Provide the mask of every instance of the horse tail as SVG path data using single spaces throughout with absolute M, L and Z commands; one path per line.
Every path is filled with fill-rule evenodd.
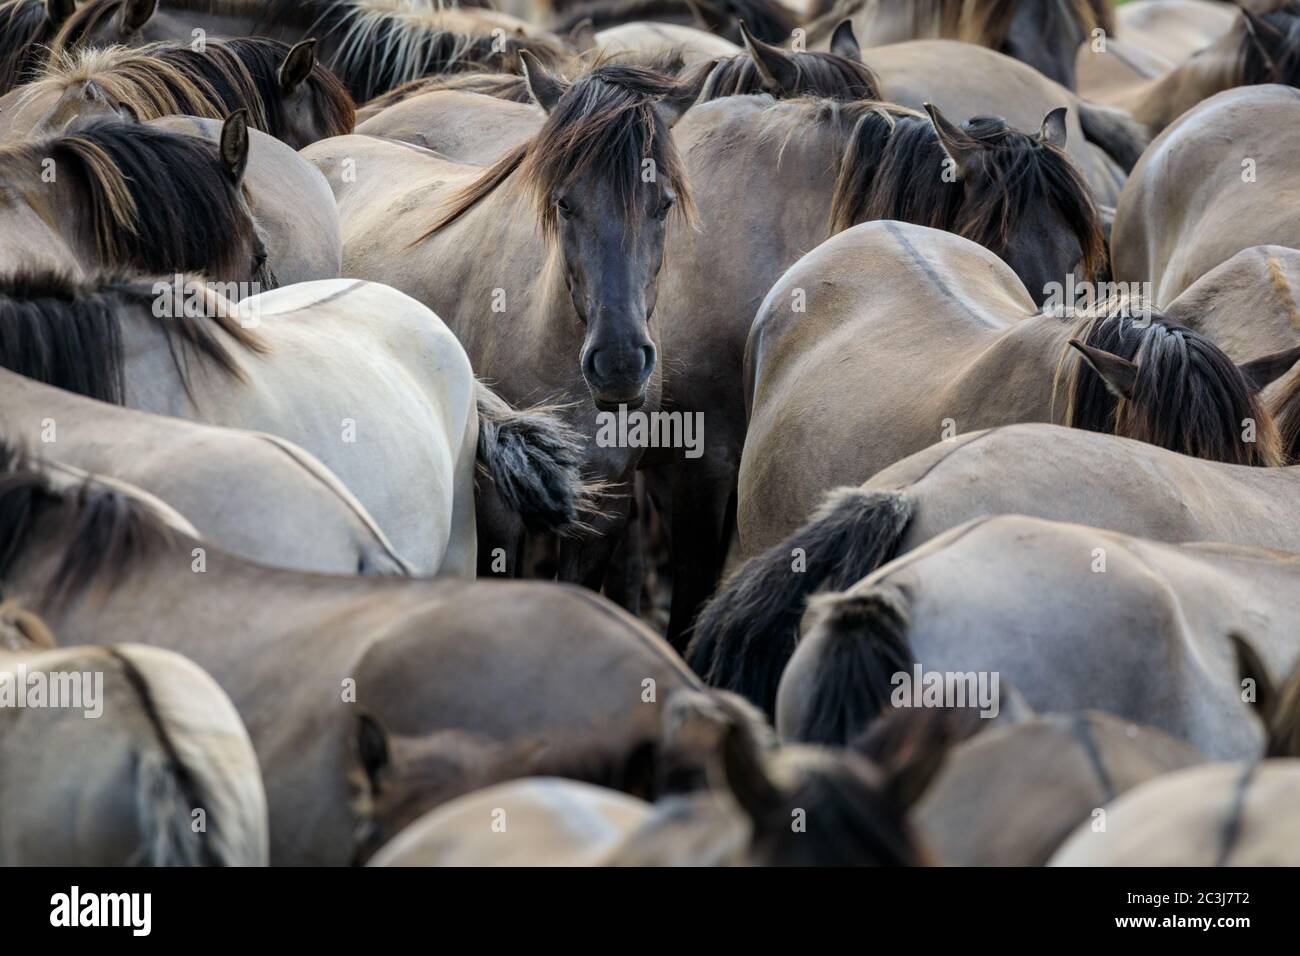
M 876 586 L 857 592 L 820 596 L 811 603 L 809 629 L 805 639 L 817 652 L 815 676 L 807 693 L 809 704 L 800 716 L 795 732 L 795 740 L 843 746 L 863 731 L 889 705 L 894 673 L 909 672 L 916 660 L 907 637 L 909 619 L 906 599 L 896 587 Z
M 1121 167 L 1126 174 L 1130 173 L 1152 138 L 1148 129 L 1124 110 L 1081 101 L 1078 111 L 1085 138 L 1095 144 Z
M 591 510 L 597 489 L 582 479 L 583 442 L 580 436 L 556 414 L 557 406 L 539 406 L 517 411 L 481 382 L 476 382 L 476 396 L 479 419 L 477 457 L 481 471 L 491 479 L 509 509 L 518 515 L 528 530 L 535 533 L 564 533 L 582 530 L 581 513 Z
M 266 798 L 256 756 L 245 729 L 233 705 L 208 674 L 182 656 L 139 644 L 108 648 L 121 667 L 155 735 L 155 746 L 144 747 L 137 757 L 135 802 L 139 831 L 145 837 L 134 862 L 152 866 L 234 866 L 267 865 L 269 856 L 268 817 Z
M 845 590 L 893 558 L 915 509 L 915 502 L 900 491 L 883 492 L 848 486 L 829 492 L 814 518 L 781 543 L 748 561 L 734 574 L 701 613 L 685 657 L 708 684 L 742 695 L 774 716 L 777 685 L 793 650 L 807 598 L 821 589 Z

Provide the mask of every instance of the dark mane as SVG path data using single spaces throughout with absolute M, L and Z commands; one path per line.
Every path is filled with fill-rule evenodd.
M 1073 227 L 1083 253 L 1084 275 L 1095 276 L 1105 262 L 1105 246 L 1099 217 L 1088 186 L 1065 152 L 1040 142 L 1035 135 L 1017 131 L 998 118 L 977 116 L 961 126 L 972 152 L 964 177 L 952 183 L 937 182 L 935 172 L 943 167 L 946 154 L 928 117 L 878 103 L 845 104 L 839 116 L 854 122 L 833 194 L 830 229 L 833 234 L 863 221 L 896 220 L 948 231 L 978 243 L 1001 255 L 1009 244 L 1014 226 L 1035 206 L 1052 206 Z
M 171 541 L 173 533 L 152 510 L 120 492 L 87 483 L 74 492 L 56 492 L 39 468 L 14 449 L 0 441 L 0 582 L 6 579 L 20 563 L 27 547 L 55 539 L 62 543 L 62 555 L 55 570 L 31 605 L 36 612 L 72 599 L 93 587 L 110 590 L 158 547 Z M 35 533 L 38 523 L 50 518 L 57 520 L 57 529 L 52 536 L 44 530 L 37 542 Z
M 1157 317 L 1148 323 L 1123 316 L 1102 315 L 1081 320 L 1073 338 L 1118 356 L 1138 366 L 1132 401 L 1115 396 L 1088 363 L 1062 355 L 1062 362 L 1071 366 L 1064 378 L 1064 425 L 1123 436 L 1203 459 L 1251 466 L 1275 466 L 1283 463 L 1281 444 L 1274 421 L 1236 365 L 1209 339 L 1187 327 Z M 1255 421 L 1255 441 L 1242 440 L 1245 420 Z
M 526 80 L 521 72 L 509 73 L 492 70 L 472 70 L 463 73 L 441 74 L 418 78 L 382 94 L 365 104 L 365 109 L 371 116 L 383 109 L 425 93 L 446 90 L 477 93 L 516 103 L 533 103 Z M 623 51 L 611 54 L 600 54 L 601 62 L 615 62 L 634 66 L 670 76 L 677 76 L 683 72 L 686 64 L 679 50 L 649 52 Z M 590 69 L 594 58 L 589 54 L 583 54 L 560 66 L 558 71 L 563 75 L 578 75 Z
M 44 140 L 24 141 L 0 147 L 0 161 L 11 167 L 41 169 L 43 160 L 53 159 L 60 174 L 59 184 L 76 191 L 69 205 L 79 211 L 81 237 L 96 253 L 101 269 L 127 268 L 150 274 L 205 272 L 221 276 L 246 274 L 250 263 L 238 260 L 256 230 L 236 185 L 219 159 L 217 145 L 204 139 L 146 125 L 97 120 Z
M 1267 53 L 1245 33 L 1237 64 L 1237 85 L 1250 85 L 1274 83 L 1300 87 L 1300 2 L 1289 0 L 1276 6 L 1267 13 L 1255 14 L 1258 18 L 1278 32 L 1278 42 L 1270 45 L 1273 49 Z
M 153 307 L 160 296 L 153 283 L 110 275 L 84 281 L 60 274 L 45 272 L 0 276 L 0 366 L 29 378 L 102 401 L 121 405 L 125 391 L 122 323 L 125 312 L 148 317 L 166 338 L 179 374 L 187 383 L 189 358 L 196 355 L 232 377 L 241 377 L 239 365 L 217 330 L 233 338 L 239 346 L 256 354 L 266 351 L 262 341 L 229 316 L 209 318 L 155 318 Z M 183 316 L 175 303 L 171 315 Z
M 590 169 L 599 170 L 613 181 L 630 210 L 635 202 L 644 159 L 652 159 L 657 171 L 656 182 L 676 191 L 678 200 L 673 213 L 691 219 L 694 209 L 686 177 L 669 132 L 655 107 L 656 101 L 677 89 L 673 78 L 622 64 L 601 64 L 571 84 L 536 135 L 488 168 L 481 177 L 453 196 L 422 240 L 454 222 L 517 172 L 517 183 L 531 195 L 545 235 L 554 236 L 557 222 L 553 192 Z
M 35 75 L 44 59 L 46 47 L 52 40 L 58 28 L 48 18 L 44 0 L 4 0 L 0 5 L 0 95 L 25 82 Z
M 781 91 L 781 95 L 788 97 L 805 96 L 853 101 L 858 100 L 879 100 L 881 96 L 878 77 L 863 62 L 828 52 L 787 52 L 786 56 L 793 62 L 798 77 L 793 89 Z M 700 102 L 731 96 L 769 93 L 756 64 L 748 52 L 719 61 L 709 75 L 700 96 Z
M 312 14 L 305 34 L 319 37 L 323 61 L 340 78 L 358 102 L 366 102 L 380 94 L 424 75 L 486 68 L 514 72 L 520 67 L 519 52 L 526 50 L 548 65 L 563 61 L 568 52 L 552 40 L 509 32 L 501 38 L 492 31 L 503 29 L 474 10 L 450 6 L 438 9 L 398 9 L 358 0 L 270 0 L 267 15 L 277 19 L 282 11 L 299 18 Z
M 565 35 L 584 20 L 591 20 L 594 28 L 598 30 L 638 21 L 655 21 L 697 26 L 702 26 L 687 0 L 583 0 L 554 3 L 557 16 L 552 28 L 561 35 Z M 714 21 L 706 28 L 739 43 L 738 22 L 743 20 L 753 35 L 766 42 L 780 44 L 787 42 L 800 22 L 793 12 L 778 0 L 731 0 L 723 7 L 718 7 L 710 0 L 701 0 L 696 4 L 707 17 Z M 724 20 L 727 29 L 721 29 Z

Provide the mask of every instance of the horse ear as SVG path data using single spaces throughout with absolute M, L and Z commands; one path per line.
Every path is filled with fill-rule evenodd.
M 142 28 L 153 16 L 156 11 L 158 0 L 125 0 L 122 7 L 120 17 L 120 25 L 124 35 L 133 34 Z
M 53 27 L 58 28 L 75 12 L 76 0 L 45 0 L 46 19 Z
M 832 53 L 852 60 L 863 61 L 861 49 L 854 32 L 851 19 L 846 18 L 839 23 L 833 32 L 829 48 Z
M 550 74 L 530 51 L 521 51 L 520 55 L 525 80 L 533 100 L 547 113 L 553 109 L 565 92 L 562 82 Z
M 660 99 L 658 103 L 658 111 L 665 124 L 669 127 L 675 125 L 688 110 L 696 103 L 709 77 L 720 60 L 704 61 L 687 71 L 679 78 L 674 90 Z
M 392 758 L 388 732 L 378 720 L 367 712 L 360 712 L 357 716 L 356 734 L 354 741 L 356 756 L 371 785 L 372 790 L 377 792 L 380 788 L 380 779 L 385 769 L 391 766 Z
M 1069 344 L 1080 352 L 1085 360 L 1102 379 L 1108 389 L 1117 396 L 1128 400 L 1132 399 L 1137 378 L 1138 368 L 1134 363 L 1107 351 L 1089 346 L 1075 339 L 1070 339 Z
M 248 127 L 248 109 L 241 108 L 233 113 L 226 119 L 221 131 L 219 145 L 221 159 L 235 184 L 241 182 L 247 166 L 250 147 Z
M 936 131 L 941 146 L 949 158 L 953 161 L 958 179 L 964 178 L 967 169 L 969 158 L 977 148 L 967 135 L 959 128 L 950 123 L 935 104 L 926 101 L 924 106 Z
M 1066 120 L 1068 113 L 1067 107 L 1062 106 L 1052 110 L 1044 117 L 1038 136 L 1039 142 L 1061 149 L 1065 149 L 1067 138 L 1067 129 Z
M 1238 366 L 1239 370 L 1252 390 L 1258 393 L 1290 370 L 1300 359 L 1300 346 L 1289 349 L 1258 358 Z
M 766 90 L 776 95 L 792 93 L 797 85 L 798 73 L 793 61 L 784 51 L 755 38 L 749 31 L 744 21 L 740 20 L 739 27 L 744 47 L 755 63 Z
M 728 789 L 748 816 L 755 822 L 765 819 L 780 805 L 780 792 L 769 777 L 763 764 L 765 758 L 755 745 L 751 737 L 743 728 L 733 725 L 725 731 L 722 749 L 723 767 Z
M 596 33 L 592 19 L 588 17 L 581 20 L 569 31 L 568 38 L 571 45 L 579 52 L 586 52 L 593 49 L 597 46 Z
M 317 39 L 309 38 L 298 43 L 291 48 L 279 68 L 278 79 L 282 94 L 286 96 L 293 93 L 311 74 L 316 63 L 315 50 Z

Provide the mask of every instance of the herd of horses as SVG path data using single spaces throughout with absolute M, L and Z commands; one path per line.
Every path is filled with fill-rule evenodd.
M 1300 865 L 1300 429 L 1300 121 L 1300 1 L 1279 0 L 460 0 L 0 0 L 0 863 L 19 865 Z M 698 416 L 702 444 L 607 439 L 610 417 L 655 424 Z

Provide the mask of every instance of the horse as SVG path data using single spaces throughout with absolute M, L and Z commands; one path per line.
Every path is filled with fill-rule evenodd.
M 868 63 L 880 81 L 883 99 L 918 110 L 928 101 L 940 106 L 945 114 L 963 116 L 998 115 L 1014 128 L 1031 129 L 1050 109 L 1067 106 L 1067 151 L 1083 173 L 1099 205 L 1115 206 L 1127 174 L 1150 141 L 1150 133 L 1124 110 L 1086 101 L 1020 61 L 981 46 L 949 40 L 914 40 L 881 47 L 869 47 Z
M 796 14 L 779 0 L 581 0 L 575 3 L 565 3 L 553 20 L 553 30 L 568 35 L 587 20 L 598 33 L 633 24 L 681 26 L 693 25 L 733 44 L 741 44 L 741 24 L 745 23 L 753 34 L 768 43 L 783 43 L 792 36 L 799 24 Z
M 967 239 L 923 227 L 885 222 L 865 224 L 837 235 L 799 261 L 775 284 L 756 315 L 746 351 L 745 381 L 749 425 L 740 467 L 738 528 L 741 550 L 747 556 L 771 546 L 812 511 L 825 490 L 862 480 L 956 432 L 1026 421 L 1049 421 L 1140 438 L 1187 454 L 1241 464 L 1280 465 L 1281 451 L 1257 391 L 1288 370 L 1300 356 L 1297 346 L 1239 369 L 1210 340 L 1128 300 L 1085 307 L 1076 319 L 1071 308 L 1037 310 L 1016 277 L 996 256 Z M 1241 420 L 1259 421 L 1259 441 L 1243 441 Z
M 1300 784 L 1300 668 L 1281 687 L 1274 684 L 1270 670 L 1247 639 L 1234 634 L 1243 699 L 1252 702 L 1268 738 L 1261 760 L 1232 764 L 1207 764 L 1164 775 L 1130 792 L 1108 809 L 1107 827 L 1101 831 L 1080 827 L 1050 860 L 1048 865 L 1295 865 L 1295 832 L 1294 796 Z M 1188 835 L 1200 833 L 1200 839 L 1187 840 Z
M 709 73 L 698 101 L 704 102 L 721 97 L 767 93 L 779 99 L 803 96 L 848 100 L 880 100 L 879 80 L 863 61 L 862 53 L 849 21 L 845 20 L 836 29 L 831 39 L 829 52 L 787 51 L 767 44 L 751 35 L 742 22 L 741 30 L 746 52 L 719 61 Z
M 64 644 L 112 645 L 127 636 L 182 653 L 212 675 L 235 705 L 251 737 L 267 785 L 271 864 L 344 864 L 355 861 L 372 828 L 384 826 L 375 809 L 394 758 L 412 755 L 427 786 L 436 788 L 443 736 L 464 733 L 501 741 L 559 742 L 598 735 L 607 742 L 641 737 L 658 727 L 661 702 L 678 689 L 700 685 L 661 639 L 596 595 L 558 584 L 315 576 L 248 563 L 167 527 L 126 496 L 99 488 L 55 489 L 37 465 L 11 457 L 0 483 L 0 591 L 43 617 Z
M 135 411 L 89 399 L 0 369 L 0 432 L 21 445 L 37 447 L 52 437 L 61 465 L 120 480 L 167 503 L 194 526 L 194 533 L 241 557 L 269 565 L 319 573 L 410 575 L 411 570 L 358 501 L 331 472 L 306 451 L 272 435 L 219 428 Z M 299 533 L 304 527 L 313 529 L 309 539 Z
M 267 255 L 241 188 L 249 147 L 245 115 L 237 112 L 223 124 L 219 144 L 150 127 L 97 119 L 66 133 L 0 146 L 4 190 L 15 200 L 0 211 L 0 257 L 10 270 L 18 267 L 76 269 L 87 263 L 104 268 L 129 268 L 162 274 L 195 269 L 229 282 L 275 283 L 266 267 Z
M 24 768 L 0 779 L 0 866 L 260 866 L 268 860 L 267 807 L 259 768 L 247 732 L 226 695 L 208 675 L 177 653 L 135 644 L 55 647 L 52 635 L 38 617 L 8 601 L 0 606 L 0 668 L 8 704 L 0 709 L 0 766 Z M 202 811 L 204 826 L 194 827 L 196 811 Z M 35 701 L 39 692 L 43 704 L 19 704 L 16 699 Z
M 1118 281 L 1152 283 L 1157 303 L 1170 302 L 1202 276 L 1246 247 L 1267 244 L 1300 247 L 1300 236 L 1286 211 L 1292 190 L 1293 153 L 1285 136 L 1259 126 L 1258 117 L 1269 114 L 1286 129 L 1286 117 L 1300 115 L 1300 93 L 1290 86 L 1262 85 L 1233 89 L 1208 99 L 1173 123 L 1154 142 L 1135 168 L 1118 206 L 1112 236 L 1113 274 Z
M 106 275 L 83 283 L 44 273 L 0 285 L 7 334 L 0 364 L 16 372 L 138 410 L 277 435 L 311 452 L 351 490 L 416 574 L 474 575 L 477 561 L 475 472 L 481 462 L 488 487 L 533 530 L 563 531 L 578 523 L 586 489 L 577 473 L 578 440 L 543 408 L 516 412 L 475 380 L 464 350 L 435 314 L 394 289 L 357 279 L 302 283 L 232 303 L 200 278 L 129 281 Z
M 942 864 L 962 866 L 1042 866 L 1076 828 L 1095 820 L 1097 808 L 1107 808 L 1118 797 L 1153 778 L 1206 761 L 1204 756 L 1187 744 L 1160 731 L 1096 711 L 1032 715 L 1007 723 L 970 718 L 964 721 L 966 738 L 957 741 L 911 813 L 912 822 L 924 843 Z M 961 715 L 963 711 L 895 709 L 850 743 L 848 747 L 879 761 L 883 740 L 897 735 L 903 739 L 888 746 L 916 746 L 914 724 Z M 994 724 L 975 733 L 969 725 Z
M 303 154 L 324 171 L 335 191 L 344 227 L 344 271 L 389 283 L 438 311 L 463 344 L 478 374 L 492 381 L 510 403 L 559 402 L 570 425 L 585 439 L 584 467 L 615 490 L 629 482 L 642 450 L 625 442 L 596 441 L 599 416 L 622 406 L 652 414 L 661 400 L 657 337 L 651 322 L 670 219 L 690 217 L 694 204 L 669 129 L 698 90 L 682 92 L 669 78 L 633 67 L 604 64 L 566 85 L 525 53 L 529 87 L 548 118 L 538 132 L 487 169 L 449 162 L 428 151 L 365 136 L 338 138 L 311 146 Z M 628 506 L 626 498 L 612 499 L 604 516 L 591 520 L 592 532 L 561 546 L 561 578 L 599 587 Z M 517 567 L 517 543 L 504 544 L 511 569 Z
M 1082 44 L 1100 30 L 1107 34 L 1115 34 L 1114 15 L 1108 0 L 839 0 L 808 26 L 809 43 L 823 42 L 842 19 L 850 18 L 856 31 L 870 48 L 917 39 L 951 39 L 984 46 L 1026 63 L 1051 80 L 1073 91 L 1076 85 L 1076 54 Z
M 278 286 L 340 277 L 342 266 L 342 240 L 339 216 L 329 185 L 315 168 L 287 144 L 257 130 L 249 130 L 248 157 L 241 182 L 266 258 L 262 276 L 254 288 L 265 291 Z M 219 143 L 222 131 L 221 121 L 191 116 L 165 116 L 144 125 Z M 242 294 L 236 286 L 227 295 Z
M 627 22 L 594 32 L 591 38 L 591 48 L 606 57 L 633 58 L 673 55 L 681 59 L 683 66 L 691 66 L 717 58 L 737 55 L 742 51 L 738 43 L 698 28 L 655 20 Z M 583 40 L 577 45 L 581 51 Z
M 531 776 L 477 790 L 443 804 L 406 827 L 370 860 L 370 866 L 524 865 L 607 866 L 685 865 L 706 866 L 769 865 L 924 865 L 931 858 L 907 821 L 907 811 L 944 754 L 923 751 L 916 759 L 881 768 L 853 752 L 802 746 L 767 748 L 735 726 L 726 731 L 719 745 L 715 786 L 685 793 L 668 793 L 651 802 L 609 788 L 566 778 Z M 514 839 L 503 845 L 491 822 L 504 819 Z M 790 825 L 795 817 L 808 821 L 804 830 Z
M 1290 379 L 1275 402 L 1283 436 L 1255 396 L 1300 359 L 1296 346 L 1236 368 L 1197 332 L 1153 321 L 1145 330 L 1102 314 L 1073 324 L 1044 315 L 1011 323 L 1004 342 L 969 360 L 963 375 L 911 400 L 921 409 L 938 397 L 939 404 L 915 428 L 938 428 L 941 441 L 889 466 L 880 452 L 883 429 L 861 428 L 858 406 L 840 416 L 818 416 L 813 435 L 790 426 L 800 419 L 787 409 L 785 430 L 772 430 L 784 395 L 796 409 L 805 405 L 793 379 L 763 383 L 770 415 L 756 403 L 742 466 L 747 481 L 784 494 L 742 497 L 739 533 L 749 561 L 735 572 L 697 621 L 687 659 L 712 684 L 738 692 L 770 708 L 805 599 L 824 585 L 845 588 L 887 561 L 967 519 L 989 513 L 1022 513 L 1135 531 L 1163 540 L 1232 540 L 1284 548 L 1300 540 L 1300 527 L 1280 516 L 1255 482 L 1286 484 L 1291 469 L 1255 468 L 1288 460 L 1300 450 L 1296 434 L 1297 378 Z M 1059 420 L 1096 431 L 1119 431 L 1180 453 L 1104 440 L 1057 428 L 1037 432 L 1024 425 L 958 436 L 960 395 L 975 387 L 1003 350 L 1016 357 L 998 382 L 1012 406 L 1036 394 L 1042 420 Z M 860 489 L 842 488 L 785 511 L 786 498 L 834 487 L 836 464 L 813 452 L 800 458 L 798 474 L 789 471 L 781 434 L 791 443 L 835 440 L 835 435 L 861 455 L 833 456 L 869 475 L 873 454 L 881 470 Z M 1194 508 L 1178 498 L 1126 496 L 1124 475 L 1162 475 L 1174 487 L 1200 489 Z M 1148 385 L 1118 382 L 1097 349 L 1150 363 Z M 1217 490 L 1257 503 L 1259 523 L 1216 520 Z M 860 335 L 834 339 L 841 354 L 859 355 L 869 370 L 876 355 L 864 356 Z M 917 355 L 930 355 L 951 333 L 916 343 Z M 987 397 L 966 402 L 981 417 L 998 407 Z M 1070 349 L 1080 352 L 1072 374 L 1058 374 Z M 799 381 L 814 365 L 785 363 Z M 798 322 L 785 334 L 795 351 L 799 350 Z M 1224 468 L 1182 453 L 1240 464 Z M 850 423 L 851 434 L 840 434 L 826 421 Z M 835 353 L 823 338 L 812 355 Z M 1129 390 L 1128 399 L 1106 393 L 1116 386 Z M 1114 471 L 1102 471 L 1096 462 L 1114 460 Z M 1037 379 L 1033 377 L 1031 354 L 1039 354 Z M 1086 329 L 1094 344 L 1073 339 Z M 898 314 L 913 315 L 915 297 Z M 954 434 L 941 437 L 946 417 Z M 975 335 L 998 338 L 987 326 Z M 882 427 L 903 421 L 896 412 Z
M 1161 74 L 1102 93 L 1102 102 L 1125 110 L 1144 126 L 1150 136 L 1155 137 L 1194 107 L 1221 92 L 1244 86 L 1274 84 L 1300 86 L 1300 3 L 1290 0 L 1272 12 L 1259 14 L 1243 7 L 1230 26 L 1203 48 Z M 1099 60 L 1110 61 L 1116 57 L 1108 53 L 1094 54 Z
M 559 38 L 518 18 L 486 8 L 464 9 L 421 0 L 277 0 L 269 5 L 267 16 L 272 22 L 306 20 L 305 34 L 319 37 L 323 61 L 339 77 L 358 102 L 364 102 L 399 85 L 426 75 L 491 67 L 517 69 L 523 50 L 545 63 L 558 63 L 571 52 Z
M 254 38 L 210 41 L 200 49 L 181 43 L 159 43 L 133 49 L 122 47 L 56 54 L 38 79 L 0 99 L 1 136 L 8 138 L 63 131 L 79 117 L 118 114 L 144 121 L 178 113 L 220 120 L 241 108 L 248 110 L 250 124 L 298 149 L 318 139 L 353 132 L 355 109 L 347 92 L 333 75 L 314 61 L 314 39 L 291 47 L 274 40 Z
M 1187 769 L 1152 780 L 1120 798 L 1107 812 L 1107 829 L 1096 833 L 1089 826 L 1079 827 L 1048 862 L 1048 866 L 1137 866 L 1150 867 L 1299 866 L 1300 815 L 1296 813 L 1295 795 L 1300 789 L 1300 760 L 1291 759 L 1244 763 L 1216 763 Z
M 970 521 L 885 566 L 847 590 L 814 598 L 800 640 L 779 682 L 775 722 L 782 739 L 836 742 L 863 730 L 876 714 L 899 705 L 897 673 L 987 675 L 1012 683 L 1031 708 L 1071 711 L 1096 708 L 1165 731 L 1216 760 L 1251 758 L 1263 750 L 1264 733 L 1242 697 L 1234 634 L 1244 637 L 1272 671 L 1295 666 L 1300 645 L 1295 636 L 1300 604 L 1295 584 L 1300 568 L 1293 554 L 1217 544 L 1168 545 L 1116 532 L 1004 514 Z M 1027 606 L 1020 595 L 1041 594 L 1044 600 Z
M 45 56 L 45 49 L 57 33 L 63 22 L 74 11 L 76 0 L 4 0 L 0 5 L 0 96 L 34 78 L 39 71 Z

